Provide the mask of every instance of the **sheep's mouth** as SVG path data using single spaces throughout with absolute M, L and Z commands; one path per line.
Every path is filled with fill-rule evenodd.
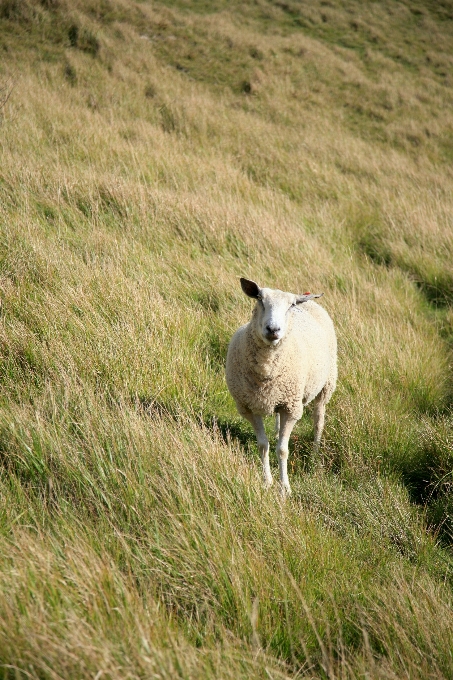
M 281 339 L 280 335 L 277 333 L 267 333 L 265 337 L 266 341 L 273 346 L 279 343 Z

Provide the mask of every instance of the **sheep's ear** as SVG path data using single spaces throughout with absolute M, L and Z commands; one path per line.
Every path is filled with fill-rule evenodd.
M 322 297 L 324 295 L 323 293 L 319 294 L 304 293 L 303 295 L 300 295 L 296 297 L 296 304 L 301 304 L 311 299 Z
M 240 281 L 243 292 L 249 297 L 257 299 L 260 294 L 260 288 L 256 282 L 240 277 Z

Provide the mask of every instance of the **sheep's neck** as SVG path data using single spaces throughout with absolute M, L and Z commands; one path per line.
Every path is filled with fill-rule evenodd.
M 261 381 L 269 380 L 276 377 L 279 373 L 280 353 L 281 343 L 276 347 L 270 346 L 265 344 L 256 337 L 253 327 L 250 327 L 248 340 L 251 351 L 249 356 L 251 357 L 250 366 L 251 371 L 255 374 L 257 378 Z

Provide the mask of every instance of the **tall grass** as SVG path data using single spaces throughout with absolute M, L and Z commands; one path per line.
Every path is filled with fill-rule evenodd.
M 0 664 L 5 677 L 323 678 L 447 678 L 452 676 L 451 486 L 452 446 L 451 111 L 452 15 L 447 4 L 381 2 L 365 6 L 358 3 L 139 3 L 116 0 L 0 0 L 0 87 L 15 87 L 1 109 L 0 220 L 0 485 Z M 253 433 L 237 414 L 222 377 L 226 348 L 233 331 L 250 316 L 250 305 L 237 284 L 240 274 L 289 291 L 320 290 L 338 329 L 340 379 L 328 411 L 322 466 L 311 456 L 311 421 L 304 417 L 294 433 L 290 462 L 293 497 L 286 503 L 262 488 Z

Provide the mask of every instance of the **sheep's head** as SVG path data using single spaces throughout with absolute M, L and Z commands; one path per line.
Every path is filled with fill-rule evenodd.
M 302 295 L 298 295 L 268 288 L 261 288 L 253 281 L 242 278 L 240 280 L 242 289 L 246 295 L 257 300 L 257 304 L 255 308 L 254 315 L 255 330 L 259 338 L 266 344 L 270 346 L 277 346 L 285 336 L 291 316 L 291 312 L 298 306 L 311 299 L 321 297 L 322 294 L 316 294 L 306 293 Z

